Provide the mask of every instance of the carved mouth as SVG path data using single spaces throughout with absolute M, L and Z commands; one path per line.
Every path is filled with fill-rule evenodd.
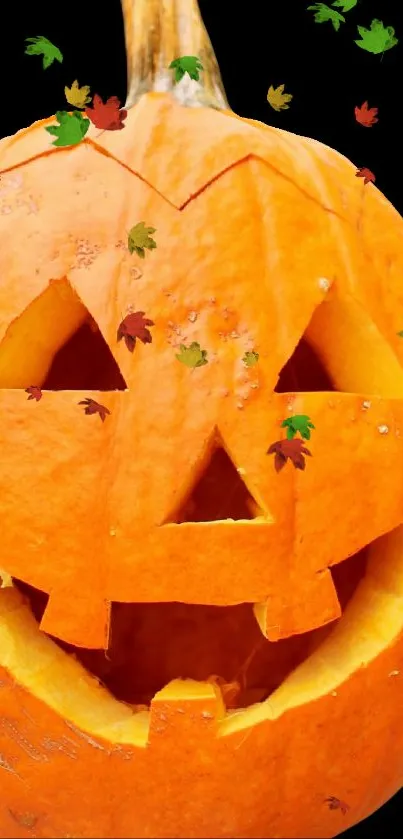
M 306 633 L 272 643 L 262 635 L 250 604 L 222 607 L 176 603 L 157 603 L 145 604 L 113 603 L 112 610 L 109 650 L 94 650 L 75 647 L 56 639 L 52 640 L 83 665 L 87 671 L 95 676 L 117 700 L 134 705 L 149 705 L 154 695 L 172 680 L 189 678 L 200 681 L 211 680 L 220 686 L 227 709 L 245 707 L 268 698 L 295 668 L 310 656 L 334 629 L 336 622 Z M 365 574 L 367 555 L 365 550 L 333 568 L 332 573 L 340 604 L 343 611 Z M 18 580 L 13 583 L 27 599 L 33 615 L 39 626 L 48 599 L 46 594 Z
M 0 593 L 0 663 L 20 685 L 88 734 L 116 742 L 145 746 L 149 737 L 150 715 L 147 707 L 151 700 L 151 715 L 157 691 L 174 678 L 172 698 L 181 708 L 195 696 L 195 678 L 203 699 L 203 681 L 210 680 L 221 692 L 226 708 L 217 704 L 217 734 L 223 735 L 242 730 L 266 719 L 275 719 L 287 710 L 335 691 L 360 667 L 366 666 L 399 636 L 403 629 L 403 526 L 375 541 L 363 551 L 332 569 L 333 578 L 343 610 L 343 616 L 331 625 L 281 641 L 271 642 L 261 636 L 249 604 L 230 607 L 187 606 L 182 604 L 115 604 L 113 608 L 111 644 L 108 652 L 72 648 L 40 631 L 38 624 L 47 596 L 5 575 Z

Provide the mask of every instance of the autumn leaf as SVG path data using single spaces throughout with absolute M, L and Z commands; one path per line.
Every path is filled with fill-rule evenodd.
M 364 179 L 364 185 L 368 183 L 368 182 L 372 182 L 375 183 L 375 176 L 371 170 L 366 167 L 362 167 L 358 169 L 356 173 L 356 177 L 360 177 Z
M 354 110 L 355 114 L 356 121 L 360 124 L 365 127 L 370 127 L 378 122 L 377 113 L 378 115 L 378 108 L 374 107 L 370 108 L 368 106 L 368 101 L 365 101 L 360 107 L 356 106 Z
M 257 362 L 259 358 L 259 354 L 257 352 L 253 351 L 246 351 L 245 354 L 242 359 L 243 363 L 248 367 L 250 367 L 254 366 Z
M 65 86 L 64 91 L 67 102 L 77 108 L 84 108 L 87 103 L 91 101 L 91 96 L 89 96 L 90 90 L 89 86 L 85 85 L 80 88 L 79 85 L 78 80 L 74 80 L 72 84 L 71 88 Z
M 25 51 L 25 54 L 30 55 L 42 55 L 43 59 L 43 70 L 47 69 L 56 59 L 59 63 L 63 63 L 63 56 L 59 49 L 49 40 L 42 36 L 38 36 L 31 38 L 26 38 L 25 41 L 28 45 Z
M 151 238 L 150 234 L 156 233 L 156 229 L 152 227 L 146 227 L 143 221 L 132 227 L 128 234 L 128 248 L 130 253 L 136 252 L 139 257 L 145 258 L 145 249 L 151 250 L 157 247 L 155 240 Z
M 293 97 L 291 94 L 287 94 L 283 92 L 284 90 L 285 84 L 281 84 L 276 88 L 270 85 L 267 95 L 267 100 L 273 109 L 278 112 L 285 109 L 289 109 L 289 105 L 287 103 L 291 101 Z
M 136 340 L 139 339 L 144 344 L 152 342 L 152 335 L 147 327 L 155 325 L 153 321 L 144 317 L 144 312 L 139 311 L 128 313 L 121 322 L 118 328 L 117 337 L 118 343 L 123 337 L 127 348 L 132 353 L 136 345 Z
M 340 10 L 345 13 L 349 11 L 357 5 L 358 0 L 335 0 L 332 4 L 333 7 L 337 7 L 342 9 Z
M 199 58 L 195 56 L 183 56 L 173 60 L 169 66 L 169 69 L 174 69 L 175 73 L 175 82 L 178 83 L 187 72 L 192 80 L 199 81 L 199 74 L 204 68 Z
M 361 48 L 374 54 L 382 53 L 390 49 L 398 43 L 398 38 L 395 37 L 395 29 L 391 26 L 385 27 L 382 21 L 373 18 L 369 29 L 362 26 L 357 26 L 361 40 L 355 40 L 355 43 Z
M 293 439 L 298 431 L 303 439 L 309 440 L 311 436 L 311 430 L 316 428 L 307 415 L 295 415 L 286 419 L 281 423 L 281 427 L 285 427 L 287 430 L 287 437 L 289 440 Z
M 312 456 L 310 451 L 303 445 L 303 440 L 299 438 L 292 439 L 280 440 L 272 444 L 267 451 L 267 454 L 275 454 L 274 465 L 277 473 L 284 467 L 288 458 L 292 462 L 296 469 L 305 470 L 305 462 L 304 455 Z
M 329 810 L 333 810 L 340 809 L 343 815 L 345 815 L 349 809 L 349 805 L 345 802 L 338 798 L 334 796 L 331 796 L 324 801 L 328 804 Z
M 95 414 L 98 413 L 103 423 L 105 421 L 106 415 L 110 415 L 110 412 L 108 408 L 102 405 L 91 398 L 87 398 L 77 403 L 80 405 L 86 405 L 84 412 L 87 415 Z
M 123 121 L 127 115 L 127 109 L 120 109 L 120 100 L 115 96 L 111 97 L 104 103 L 101 97 L 96 93 L 93 98 L 93 106 L 85 109 L 85 114 L 97 128 L 105 130 L 119 130 L 125 128 Z
M 208 363 L 206 350 L 202 350 L 198 342 L 192 342 L 187 348 L 184 344 L 180 344 L 180 353 L 174 356 L 183 364 L 190 368 L 195 368 L 206 365 Z
M 29 400 L 34 399 L 38 402 L 42 397 L 42 392 L 40 387 L 38 386 L 32 385 L 25 389 L 25 392 L 29 394 L 28 399 Z
M 88 130 L 90 123 L 88 119 L 85 119 L 80 111 L 75 111 L 71 114 L 65 111 L 56 111 L 56 118 L 60 125 L 54 126 L 54 125 L 46 127 L 46 131 L 57 138 L 51 145 L 60 147 L 73 146 L 81 142 Z
M 318 23 L 331 22 L 335 31 L 339 30 L 341 23 L 345 22 L 345 18 L 338 12 L 334 9 L 323 3 L 316 3 L 313 5 L 306 8 L 315 12 L 314 17 L 315 22 Z

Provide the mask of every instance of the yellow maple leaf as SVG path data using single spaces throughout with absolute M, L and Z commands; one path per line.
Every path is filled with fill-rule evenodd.
M 90 88 L 89 86 L 85 85 L 80 88 L 79 85 L 78 80 L 74 80 L 71 89 L 65 86 L 64 90 L 67 102 L 77 108 L 84 108 L 91 100 L 91 96 L 89 96 Z
M 276 88 L 270 85 L 267 96 L 267 100 L 273 109 L 277 111 L 280 111 L 284 109 L 288 109 L 290 105 L 286 104 L 291 101 L 293 97 L 291 94 L 284 93 L 285 84 L 281 84 Z

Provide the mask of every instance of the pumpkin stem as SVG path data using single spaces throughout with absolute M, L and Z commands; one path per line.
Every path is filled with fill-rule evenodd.
M 217 61 L 208 35 L 201 18 L 197 0 L 121 0 L 124 22 L 128 79 L 126 109 L 135 105 L 143 94 L 153 91 L 158 92 L 172 92 L 180 103 L 189 107 L 201 106 L 227 110 L 229 109 Z M 199 74 L 199 81 L 191 80 L 187 72 L 179 82 L 175 83 L 175 71 L 169 68 L 171 61 L 184 56 L 195 56 L 200 60 L 203 67 Z

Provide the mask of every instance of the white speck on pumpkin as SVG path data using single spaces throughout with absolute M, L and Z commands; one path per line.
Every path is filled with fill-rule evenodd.
M 386 434 L 389 432 L 389 428 L 387 425 L 383 424 L 383 425 L 378 426 L 378 430 L 380 434 Z
M 390 677 L 394 677 L 400 674 L 400 671 L 398 670 L 392 670 L 392 671 L 388 673 L 389 678 Z
M 331 283 L 327 278 L 321 277 L 318 281 L 319 288 L 323 291 L 326 292 L 328 291 L 331 285 Z
M 337 691 L 331 691 L 331 695 L 333 696 L 337 696 L 337 694 L 338 696 Z
M 193 311 L 191 311 L 188 316 L 188 320 L 192 323 L 194 323 L 197 319 L 198 315 L 197 312 Z
M 243 409 L 244 407 L 243 403 L 242 402 L 238 402 L 236 406 L 239 409 Z
M 209 711 L 202 711 L 201 716 L 205 719 L 214 719 L 214 715 Z
M 362 406 L 361 406 L 364 411 L 369 409 L 370 407 L 371 409 L 371 401 L 365 400 L 367 401 L 363 401 Z
M 115 528 L 111 528 L 109 532 L 110 535 L 112 536 L 116 536 L 116 530 Z

